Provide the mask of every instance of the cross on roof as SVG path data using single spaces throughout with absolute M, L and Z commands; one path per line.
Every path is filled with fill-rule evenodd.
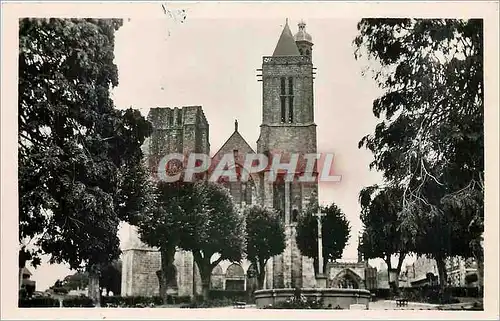
M 316 217 L 319 219 L 327 215 L 326 213 L 322 212 L 321 213 L 321 209 L 318 209 L 318 212 L 315 214 L 312 215 Z

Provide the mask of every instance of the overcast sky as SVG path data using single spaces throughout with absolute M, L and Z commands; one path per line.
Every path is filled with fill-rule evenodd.
M 234 129 L 234 120 L 238 119 L 240 132 L 251 146 L 255 148 L 261 122 L 262 96 L 262 83 L 257 81 L 257 69 L 261 68 L 262 56 L 272 55 L 285 21 L 286 16 L 266 18 L 264 10 L 259 18 L 211 18 L 192 17 L 188 11 L 184 24 L 167 17 L 150 19 L 131 18 L 116 34 L 115 57 L 119 72 L 119 85 L 113 92 L 116 108 L 136 107 L 146 116 L 149 108 L 159 106 L 201 105 L 210 125 L 211 154 L 215 153 L 232 133 Z M 376 122 L 371 110 L 373 100 L 379 92 L 372 80 L 361 76 L 363 64 L 354 59 L 352 42 L 357 33 L 356 26 L 358 20 L 308 18 L 306 12 L 299 16 L 288 16 L 293 34 L 298 30 L 297 23 L 302 19 L 307 23 L 306 29 L 313 37 L 313 64 L 317 67 L 314 91 L 315 113 L 319 152 L 333 152 L 335 156 L 333 167 L 335 174 L 343 176 L 341 182 L 320 184 L 319 198 L 321 203 L 335 202 L 344 212 L 350 221 L 352 227 L 351 238 L 344 252 L 344 259 L 356 260 L 357 235 L 361 227 L 359 218 L 360 208 L 357 200 L 359 192 L 363 187 L 380 182 L 380 175 L 369 170 L 368 165 L 372 158 L 368 151 L 357 149 L 360 138 L 374 130 Z M 44 290 L 71 272 L 63 265 L 44 265 L 33 271 L 33 279 L 37 281 L 37 289 Z M 121 229 L 120 236 L 122 243 L 127 236 L 127 229 Z

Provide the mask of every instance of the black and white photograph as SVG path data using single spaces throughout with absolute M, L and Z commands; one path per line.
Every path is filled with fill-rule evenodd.
M 136 2 L 124 3 L 2 3 L 2 306 L 12 303 L 12 316 L 34 318 L 44 315 L 61 318 L 83 314 L 85 318 L 149 318 L 278 318 L 337 318 L 392 315 L 401 318 L 433 316 L 444 318 L 466 316 L 475 319 L 498 318 L 498 29 L 499 2 L 344 2 Z

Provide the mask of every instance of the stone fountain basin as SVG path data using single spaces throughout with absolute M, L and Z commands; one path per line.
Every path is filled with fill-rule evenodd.
M 325 309 L 332 309 L 340 307 L 342 309 L 350 309 L 351 305 L 365 305 L 367 310 L 371 299 L 371 295 L 370 291 L 363 289 L 328 288 L 302 288 L 300 293 L 309 300 L 318 300 L 323 299 L 323 305 Z M 255 291 L 255 299 L 257 308 L 261 308 L 273 306 L 279 302 L 285 302 L 295 295 L 295 288 L 282 288 L 280 289 L 267 289 Z

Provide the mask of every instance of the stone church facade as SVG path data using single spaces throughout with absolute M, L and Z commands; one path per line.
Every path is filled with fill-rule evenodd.
M 241 169 L 245 155 L 257 153 L 268 155 L 284 154 L 281 161 L 286 163 L 286 153 L 308 154 L 317 152 L 316 125 L 314 119 L 314 99 L 313 95 L 314 71 L 312 60 L 312 39 L 305 29 L 305 23 L 301 22 L 297 33 L 293 36 L 287 21 L 272 56 L 264 56 L 261 70 L 263 98 L 261 131 L 257 143 L 257 151 L 253 150 L 240 133 L 236 121 L 234 132 L 212 158 L 213 163 L 217 163 L 224 154 L 233 153 L 237 167 Z M 240 208 L 249 204 L 260 204 L 272 207 L 280 213 L 285 226 L 286 247 L 283 253 L 270 259 L 266 266 L 265 288 L 315 287 L 315 279 L 312 260 L 301 255 L 295 240 L 297 218 L 308 203 L 312 195 L 318 193 L 318 182 L 306 182 L 277 180 L 273 183 L 269 180 L 270 172 L 265 170 L 250 176 L 247 182 L 223 182 L 230 192 L 236 204 Z M 201 106 L 187 106 L 180 108 L 152 108 L 147 117 L 155 129 L 143 146 L 147 164 L 153 175 L 158 165 L 160 158 L 169 153 L 210 153 L 209 125 Z M 160 269 L 160 255 L 158 251 L 141 243 L 134 227 L 130 227 L 130 237 L 123 247 L 122 295 L 159 295 L 159 285 L 157 273 Z M 248 290 L 255 286 L 253 268 L 247 260 L 238 263 L 222 262 L 212 272 L 211 289 Z M 174 262 L 176 275 L 169 283 L 169 292 L 174 295 L 185 296 L 201 293 L 201 279 L 191 252 L 177 251 Z M 361 281 L 364 277 L 361 273 L 355 273 Z M 360 268 L 365 263 L 359 263 Z

